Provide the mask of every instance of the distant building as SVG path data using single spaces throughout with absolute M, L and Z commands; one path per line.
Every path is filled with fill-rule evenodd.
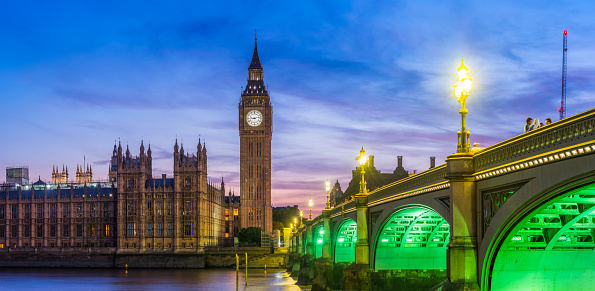
M 171 179 L 163 175 L 159 178 L 152 178 L 152 161 L 150 145 L 146 152 L 141 141 L 139 156 L 132 157 L 128 148 L 123 154 L 121 145 L 115 145 L 110 164 L 110 182 L 92 182 L 92 169 L 77 166 L 77 183 L 68 183 L 68 171 L 65 165 L 60 173 L 55 166 L 52 175 L 53 184 L 47 184 L 40 180 L 30 186 L 13 184 L 7 184 L 0 188 L 0 247 L 23 248 L 31 247 L 40 248 L 69 247 L 114 248 L 119 252 L 189 252 L 198 251 L 200 247 L 222 245 L 226 236 L 234 237 L 240 217 L 235 217 L 230 232 L 226 232 L 225 211 L 229 206 L 232 214 L 240 208 L 239 197 L 232 196 L 229 204 L 225 200 L 225 187 L 223 182 L 219 185 L 208 181 L 206 148 L 199 141 L 196 155 L 185 153 L 183 147 L 178 148 L 177 140 L 174 149 L 174 175 Z
M 368 191 L 373 191 L 375 189 L 413 175 L 418 174 L 416 170 L 410 173 L 403 168 L 403 156 L 397 156 L 397 166 L 392 173 L 382 173 L 374 167 L 374 155 L 370 155 L 367 163 L 363 165 L 365 172 L 365 180 L 367 185 Z M 331 207 L 350 199 L 359 192 L 359 184 L 361 180 L 361 166 L 357 166 L 355 170 L 352 170 L 352 178 L 347 188 L 344 192 L 341 191 L 341 187 L 338 180 L 330 192 L 331 200 Z M 435 167 L 435 157 L 430 157 L 430 168 Z
M 29 171 L 28 167 L 7 167 L 6 170 L 6 183 L 9 184 L 29 185 Z
M 234 237 L 236 237 L 239 231 L 241 224 L 241 210 L 240 212 L 241 201 L 240 196 L 236 196 L 235 194 L 230 191 L 228 195 L 229 196 L 225 196 L 225 233 L 224 246 L 234 246 Z

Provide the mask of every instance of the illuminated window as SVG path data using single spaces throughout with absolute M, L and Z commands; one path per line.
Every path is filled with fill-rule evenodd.
M 237 208 L 232 210 L 234 211 L 233 212 L 234 216 L 238 216 L 239 214 L 239 212 Z
M 108 237 L 110 236 L 110 226 L 109 224 L 105 224 L 104 228 L 105 232 L 105 236 Z
M 127 226 L 127 236 L 136 236 L 136 223 L 128 223 Z
M 82 204 L 77 204 L 76 207 L 76 217 L 80 217 L 79 218 L 83 216 L 83 208 Z
M 90 235 L 91 237 L 95 237 L 96 235 L 96 226 L 94 225 L 90 225 L 89 229 Z

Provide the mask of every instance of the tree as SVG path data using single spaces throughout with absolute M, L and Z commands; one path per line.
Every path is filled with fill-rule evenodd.
M 284 226 L 284 224 L 282 222 L 278 221 L 273 221 L 273 230 L 280 230 L 282 233 Z
M 260 227 L 249 227 L 247 228 L 242 228 L 238 233 L 238 239 L 239 243 L 245 245 L 247 244 L 256 245 L 260 247 L 261 243 L 261 233 L 262 231 Z

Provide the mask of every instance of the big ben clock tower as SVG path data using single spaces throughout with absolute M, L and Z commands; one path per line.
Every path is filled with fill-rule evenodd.
M 247 85 L 242 93 L 239 105 L 240 164 L 241 219 L 241 228 L 259 227 L 265 232 L 272 232 L 271 179 L 271 145 L 273 120 L 272 109 L 268 92 L 263 80 L 263 70 L 258 55 L 256 37 L 253 56 L 249 68 Z

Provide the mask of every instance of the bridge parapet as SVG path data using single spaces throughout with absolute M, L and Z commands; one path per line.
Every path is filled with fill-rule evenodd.
M 483 150 L 474 156 L 475 170 L 480 171 L 499 166 L 518 160 L 548 152 L 553 150 L 560 149 L 592 140 L 595 133 L 595 108 L 584 113 L 578 114 L 547 126 L 520 135 L 504 141 Z
M 417 189 L 427 186 L 445 182 L 447 181 L 445 177 L 447 173 L 446 168 L 446 163 L 436 167 L 406 178 L 399 180 L 376 189 L 369 194 L 369 203 L 373 203 L 380 199 L 382 199 L 395 194 Z

